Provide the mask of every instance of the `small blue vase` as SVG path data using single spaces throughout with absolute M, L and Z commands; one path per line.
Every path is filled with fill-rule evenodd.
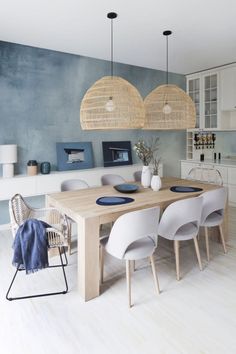
M 49 174 L 51 170 L 51 167 L 50 162 L 42 162 L 40 166 L 40 172 L 43 174 Z

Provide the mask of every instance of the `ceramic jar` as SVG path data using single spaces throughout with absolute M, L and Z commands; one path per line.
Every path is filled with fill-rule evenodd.
M 51 167 L 50 162 L 42 162 L 40 166 L 40 170 L 41 174 L 49 174 L 51 170 Z
M 150 187 L 151 181 L 151 170 L 149 166 L 143 166 L 142 170 L 141 179 L 141 183 L 144 188 L 146 188 Z
M 158 191 L 160 190 L 162 185 L 161 180 L 161 178 L 157 175 L 153 175 L 151 181 L 151 187 L 153 191 Z
M 36 160 L 29 160 L 27 164 L 27 175 L 32 176 L 37 175 L 38 164 Z

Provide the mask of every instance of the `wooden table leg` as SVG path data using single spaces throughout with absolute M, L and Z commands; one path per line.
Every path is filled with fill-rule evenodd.
M 90 300 L 98 296 L 100 291 L 99 250 L 99 231 L 100 227 L 99 222 L 99 218 L 94 218 L 84 219 L 80 218 L 77 222 L 78 240 L 78 287 L 80 296 L 86 301 Z

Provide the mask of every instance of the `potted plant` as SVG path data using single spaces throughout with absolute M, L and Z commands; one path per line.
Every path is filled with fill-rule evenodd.
M 152 138 L 150 142 L 146 143 L 144 140 L 140 140 L 134 145 L 134 149 L 138 158 L 142 161 L 143 165 L 141 179 L 141 184 L 142 184 L 144 188 L 146 188 L 150 187 L 151 181 L 151 170 L 149 165 L 153 160 L 154 154 L 158 149 L 158 142 L 159 138 L 157 137 L 156 139 Z

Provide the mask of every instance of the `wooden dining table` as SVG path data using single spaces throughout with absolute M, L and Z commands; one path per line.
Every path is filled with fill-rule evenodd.
M 220 188 L 220 186 L 209 184 L 204 184 L 199 182 L 170 177 L 162 178 L 162 189 L 154 193 L 151 188 L 143 188 L 140 184 L 137 192 L 128 194 L 124 194 L 117 191 L 111 186 L 101 186 L 81 190 L 62 192 L 50 194 L 46 196 L 46 205 L 57 208 L 60 212 L 65 214 L 77 223 L 78 245 L 78 291 L 81 297 L 86 301 L 90 300 L 100 295 L 99 248 L 99 243 L 100 225 L 113 222 L 121 215 L 128 212 L 156 206 L 160 206 L 162 210 L 172 202 L 186 198 L 197 196 L 204 192 Z M 125 196 L 133 198 L 134 201 L 126 204 L 105 206 L 96 204 L 96 200 L 104 196 Z M 199 187 L 203 190 L 199 192 L 176 193 L 170 190 L 170 186 L 183 186 Z M 227 238 L 227 222 L 224 222 L 224 229 L 225 235 Z M 224 217 L 227 218 L 227 212 Z

